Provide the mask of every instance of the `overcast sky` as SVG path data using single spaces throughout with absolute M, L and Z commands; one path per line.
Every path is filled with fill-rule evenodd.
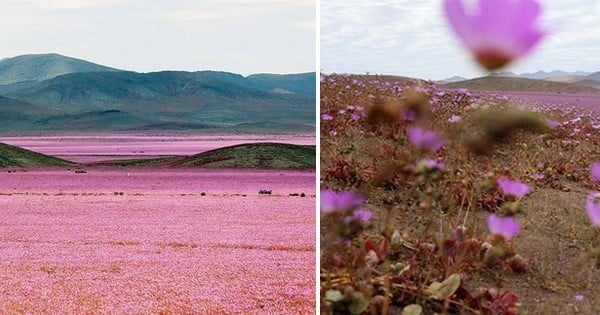
M 448 27 L 442 12 L 442 0 L 320 0 L 321 28 L 320 38 L 321 60 L 321 70 L 326 73 L 351 73 L 394 74 L 427 79 L 442 79 L 457 75 L 468 77 L 474 77 L 484 75 L 483 71 L 474 64 L 461 44 Z M 555 70 L 596 72 L 600 70 L 600 0 L 539 0 L 544 8 L 540 24 L 553 32 L 529 54 L 506 69 L 517 73 Z
M 53 52 L 118 68 L 143 72 L 162 70 L 219 70 L 247 74 L 263 72 L 276 73 L 294 73 L 316 71 L 316 0 L 112 0 L 1 0 L 0 5 L 0 58 L 24 54 Z

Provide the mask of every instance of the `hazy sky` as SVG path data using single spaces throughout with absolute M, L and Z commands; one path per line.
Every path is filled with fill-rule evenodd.
M 427 79 L 441 79 L 456 75 L 471 77 L 484 75 L 483 71 L 473 63 L 469 55 L 448 27 L 442 12 L 442 0 L 320 0 L 321 28 L 320 38 L 321 60 L 320 68 L 323 72 L 396 74 Z M 540 0 L 543 10 L 540 24 L 553 32 L 529 54 L 506 69 L 517 73 L 556 70 L 596 72 L 600 70 L 600 0 Z
M 244 74 L 264 72 L 277 73 L 292 73 L 316 71 L 316 4 L 315 0 L 116 0 L 1 0 L 0 5 L 0 58 L 24 54 L 53 52 L 118 68 L 143 72 L 162 70 L 220 70 Z

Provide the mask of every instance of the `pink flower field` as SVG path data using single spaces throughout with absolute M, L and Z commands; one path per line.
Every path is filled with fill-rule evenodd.
M 575 115 L 586 116 L 590 118 L 594 121 L 600 121 L 600 94 L 582 93 L 569 93 L 547 92 L 479 92 L 479 94 L 496 96 L 495 97 L 501 99 L 502 98 L 526 105 L 529 105 L 544 111 L 550 111 L 557 110 Z
M 303 314 L 315 312 L 315 173 L 298 171 L 126 169 L 104 168 L 86 168 L 87 174 L 65 169 L 35 169 L 3 171 L 0 175 L 0 270 L 0 314 Z M 260 189 L 273 190 L 271 195 L 258 195 Z M 289 195 L 305 193 L 306 197 Z

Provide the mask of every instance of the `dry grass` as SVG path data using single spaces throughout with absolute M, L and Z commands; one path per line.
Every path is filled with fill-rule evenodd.
M 490 110 L 511 108 L 514 104 L 504 98 L 489 98 L 473 95 L 467 91 L 445 91 L 421 81 L 395 82 L 393 78 L 338 76 L 324 76 L 321 85 L 321 113 L 333 118 L 321 122 L 321 189 L 352 190 L 366 197 L 366 205 L 374 214 L 371 227 L 354 239 L 355 256 L 364 258 L 336 264 L 322 257 L 322 313 L 343 312 L 345 306 L 335 306 L 324 297 L 327 290 L 344 290 L 351 287 L 371 300 L 366 314 L 399 314 L 405 305 L 415 303 L 422 305 L 427 314 L 435 312 L 462 313 L 489 312 L 489 306 L 474 307 L 466 302 L 479 294 L 479 288 L 513 291 L 518 297 L 517 311 L 526 314 L 600 313 L 600 299 L 594 289 L 600 285 L 600 273 L 591 263 L 580 262 L 581 255 L 599 244 L 599 232 L 592 227 L 584 211 L 585 194 L 600 187 L 589 178 L 589 164 L 600 157 L 600 133 L 593 118 L 586 117 L 570 122 L 576 116 L 559 112 L 545 113 L 541 116 L 515 110 L 508 117 Z M 522 213 L 516 216 L 524 227 L 509 248 L 525 258 L 527 272 L 521 273 L 506 262 L 491 266 L 481 265 L 480 246 L 487 240 L 486 215 L 503 211 L 504 198 L 494 182 L 501 176 L 526 182 L 533 190 L 521 203 Z M 410 172 L 410 166 L 426 156 L 415 152 L 406 137 L 406 128 L 413 123 L 405 120 L 374 120 L 373 109 L 380 105 L 386 108 L 406 106 L 408 90 L 423 92 L 430 101 L 428 113 L 418 123 L 447 137 L 449 141 L 443 149 L 429 156 L 446 164 L 446 171 L 439 177 L 426 177 Z M 497 127 L 501 129 L 521 114 L 533 116 L 527 126 L 537 132 L 523 131 L 511 133 L 498 141 L 481 141 L 486 155 L 475 154 L 472 150 L 480 135 Z M 456 297 L 438 303 L 423 289 L 434 281 L 442 281 L 453 273 L 462 274 L 461 291 L 470 298 Z M 389 249 L 371 269 L 364 259 L 369 249 L 363 242 L 379 245 L 389 240 L 392 231 L 397 231 L 411 246 Z M 322 247 L 326 252 L 332 222 L 322 216 Z M 391 266 L 398 263 L 407 264 L 414 265 L 407 276 L 395 276 Z M 456 241 L 455 229 L 464 225 L 466 238 L 474 247 Z M 566 123 L 554 129 L 538 125 L 546 118 Z M 452 240 L 454 255 L 440 255 L 440 249 Z M 462 118 L 457 124 L 448 121 L 454 114 Z M 583 295 L 583 301 L 575 301 L 575 295 Z M 493 125 L 506 118 L 500 127 Z

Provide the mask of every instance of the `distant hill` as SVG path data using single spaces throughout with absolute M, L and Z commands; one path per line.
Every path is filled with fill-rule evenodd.
M 138 160 L 116 161 L 106 162 L 97 164 L 129 167 L 152 166 L 173 167 L 192 167 L 215 168 L 249 168 L 272 169 L 314 169 L 316 164 L 316 147 L 278 143 L 252 143 L 238 145 L 216 149 L 188 157 L 178 157 Z
M 459 76 L 452 76 L 452 77 L 437 81 L 437 83 L 443 84 L 446 83 L 458 82 L 461 81 L 468 80 L 467 78 Z
M 2 143 L 0 143 L 0 168 L 9 167 L 22 167 L 45 166 L 68 166 L 75 165 L 74 163 L 50 156 L 45 155 L 24 149 Z
M 0 95 L 0 131 L 28 131 L 35 127 L 37 120 L 47 116 L 60 115 L 62 111 L 46 107 L 34 105 L 14 99 Z
M 238 74 L 215 71 L 186 72 L 182 71 L 165 71 L 146 73 L 116 70 L 77 59 L 53 54 L 39 55 L 28 55 L 10 58 L 0 62 L 0 94 L 6 98 L 20 103 L 21 109 L 27 109 L 27 115 L 21 115 L 9 125 L 0 126 L 0 131 L 37 130 L 114 130 L 175 129 L 240 128 L 261 125 L 265 127 L 273 126 L 277 129 L 284 129 L 287 124 L 293 129 L 303 125 L 315 126 L 315 108 L 316 76 L 315 72 L 295 74 L 256 74 L 245 77 Z M 13 103 L 12 109 L 20 107 Z
M 203 124 L 215 127 L 220 127 L 259 121 L 275 121 L 292 120 L 296 123 L 314 123 L 315 101 L 315 93 L 281 93 L 273 90 L 282 89 L 291 90 L 287 81 L 292 80 L 296 75 L 281 76 L 285 81 L 280 85 L 275 81 L 267 83 L 229 73 L 212 72 L 208 71 L 198 72 L 164 71 L 145 74 L 121 71 L 122 72 L 98 72 L 66 74 L 43 82 L 31 88 L 8 94 L 12 98 L 29 103 L 65 111 L 64 121 L 68 121 L 76 113 L 116 111 L 129 114 L 137 118 L 129 124 L 120 124 L 125 129 L 141 127 L 140 122 L 146 120 L 150 124 Z M 102 129 L 105 123 L 88 126 L 92 129 Z M 63 128 L 59 125 L 49 126 L 44 124 L 44 129 Z M 306 74 L 299 74 L 300 78 Z
M 220 128 L 216 131 L 235 134 L 261 134 L 266 132 L 284 134 L 295 133 L 304 133 L 308 134 L 316 132 L 316 125 L 293 123 L 277 122 L 261 121 L 262 122 L 244 123 Z
M 559 70 L 555 70 L 550 72 L 542 71 L 538 71 L 534 73 L 523 73 L 518 76 L 524 78 L 541 79 L 547 79 L 552 77 L 556 77 L 565 76 L 571 75 L 571 73 L 564 71 Z
M 465 88 L 473 90 L 507 91 L 532 91 L 555 92 L 582 93 L 600 93 L 600 90 L 595 88 L 567 83 L 512 77 L 504 77 L 488 76 L 479 78 L 441 85 L 443 87 L 452 89 L 459 88 Z
M 509 71 L 497 71 L 490 73 L 489 77 L 490 76 L 499 77 L 518 77 L 519 75 L 513 72 Z
M 600 90 L 600 77 L 596 78 L 590 75 L 586 76 L 576 75 L 568 75 L 570 76 L 552 77 L 545 80 L 556 82 L 570 83 L 575 85 L 592 87 Z
M 70 73 L 89 72 L 112 71 L 121 71 L 116 69 L 100 65 L 83 60 L 64 56 L 57 54 L 31 54 L 27 55 L 23 55 L 11 58 L 7 58 L 0 61 L 0 85 L 12 84 L 32 81 L 37 82 L 54 78 L 61 75 Z
M 278 90 L 285 92 L 309 94 L 316 94 L 316 81 L 314 72 L 308 72 L 310 73 L 305 73 L 293 75 L 271 74 L 254 74 L 247 77 L 249 80 L 254 81 L 256 85 L 274 92 Z
M 67 114 L 47 117 L 39 119 L 36 122 L 37 126 L 48 127 L 43 129 L 53 129 L 54 126 L 68 126 L 69 129 L 76 130 L 85 130 L 92 131 L 96 129 L 100 130 L 104 130 L 108 129 L 115 130 L 131 129 L 134 126 L 145 126 L 152 125 L 153 121 L 144 119 L 136 116 L 130 113 L 117 110 L 107 110 L 105 111 L 94 111 L 75 114 Z
M 580 71 L 570 72 L 559 70 L 554 70 L 549 72 L 545 71 L 540 71 L 529 73 L 525 73 L 517 74 L 513 72 L 509 71 L 503 71 L 493 72 L 490 76 L 501 77 L 515 77 L 524 78 L 545 80 L 551 78 L 561 77 L 568 76 L 585 76 L 589 74 L 585 72 Z

